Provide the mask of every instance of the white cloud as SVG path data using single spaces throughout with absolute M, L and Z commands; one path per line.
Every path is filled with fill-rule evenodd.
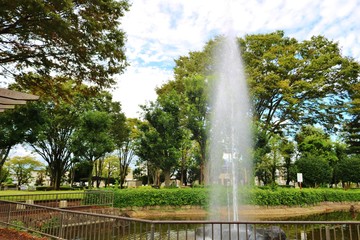
M 139 116 L 140 109 L 139 105 L 146 104 L 147 101 L 151 101 L 156 99 L 155 88 L 162 85 L 165 82 L 170 79 L 172 75 L 171 71 L 164 70 L 153 67 L 132 67 L 124 74 L 118 77 L 118 85 L 117 89 L 113 93 L 113 100 L 121 102 L 123 111 L 127 117 L 131 118 L 135 118 Z
M 258 0 L 254 1 L 238 0 L 230 0 L 224 1 L 210 0 L 133 0 L 132 6 L 122 22 L 124 29 L 128 36 L 127 51 L 128 58 L 133 64 L 124 75 L 120 76 L 119 89 L 116 93 L 123 96 L 119 98 L 122 102 L 124 111 L 134 117 L 134 112 L 138 111 L 137 103 L 143 103 L 147 100 L 154 100 L 156 96 L 152 87 L 158 86 L 172 76 L 171 68 L 174 64 L 173 60 L 192 51 L 201 50 L 206 41 L 218 34 L 227 32 L 232 27 L 238 36 L 256 33 L 265 33 L 277 30 L 284 30 L 287 35 L 301 40 L 308 39 L 314 35 L 323 35 L 329 39 L 339 42 L 344 54 L 360 60 L 360 40 L 359 36 L 360 28 L 357 18 L 360 11 L 360 0 Z

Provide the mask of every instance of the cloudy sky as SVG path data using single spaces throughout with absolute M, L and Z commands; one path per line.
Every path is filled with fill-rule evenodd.
M 114 99 L 121 102 L 125 113 L 129 117 L 138 117 L 139 105 L 156 99 L 154 88 L 173 78 L 174 60 L 190 51 L 201 50 L 206 42 L 217 35 L 229 31 L 230 26 L 238 36 L 242 37 L 246 34 L 267 33 L 277 30 L 284 30 L 286 35 L 302 41 L 316 35 L 322 35 L 339 43 L 345 56 L 351 56 L 360 61 L 360 26 L 359 22 L 360 8 L 360 0 L 225 0 L 129 0 L 133 4 L 122 20 L 122 27 L 127 35 L 127 56 L 130 64 L 125 73 L 117 77 L 118 83 L 117 90 L 114 91 Z

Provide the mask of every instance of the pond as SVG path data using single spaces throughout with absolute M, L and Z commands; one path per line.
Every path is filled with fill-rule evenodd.
M 358 212 L 340 211 L 334 211 L 336 212 L 331 212 L 315 214 L 307 215 L 303 216 L 289 217 L 283 217 L 268 219 L 266 220 L 285 221 L 360 221 L 360 215 Z
M 279 218 L 275 219 L 273 218 L 268 221 L 254 221 L 246 223 L 226 223 L 214 222 L 210 223 L 199 218 L 195 219 L 176 217 L 176 219 L 168 217 L 158 217 L 152 221 L 135 219 L 128 221 L 123 221 L 113 220 L 106 222 L 94 222 L 88 226 L 69 225 L 62 229 L 65 239 L 78 240 L 111 240 L 115 239 L 119 240 L 132 239 L 136 240 L 145 239 L 154 239 L 185 240 L 189 239 L 200 240 L 221 239 L 262 240 L 326 240 L 330 239 L 339 240 L 351 240 L 360 239 L 360 216 L 355 211 L 352 215 L 349 211 L 340 211 L 296 217 Z M 342 224 L 331 222 L 333 221 L 342 221 Z M 316 223 L 312 221 L 322 221 Z M 279 233 L 284 234 L 280 237 Z M 344 221 L 352 221 L 347 223 Z
M 330 212 L 313 214 L 300 216 L 288 217 L 276 217 L 256 219 L 251 219 L 253 220 L 276 221 L 360 221 L 360 214 L 359 212 L 339 211 L 333 211 L 335 212 Z M 197 216 L 199 215 L 190 216 L 192 215 L 187 215 L 185 216 L 148 216 L 143 219 L 152 220 L 206 220 L 206 218 L 202 217 Z

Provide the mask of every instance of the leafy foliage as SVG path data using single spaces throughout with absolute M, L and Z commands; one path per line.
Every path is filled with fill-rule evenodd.
M 17 183 L 18 187 L 24 184 L 28 184 L 29 182 L 32 178 L 32 173 L 35 171 L 43 169 L 43 164 L 32 156 L 26 156 L 22 157 L 14 157 L 9 160 L 6 164 L 8 168 L 10 173 L 14 176 Z
M 360 168 L 360 158 L 357 154 L 356 156 L 349 156 L 351 157 L 345 159 L 339 163 L 338 170 L 338 176 L 343 183 L 353 182 L 355 183 L 359 183 L 360 181 L 360 174 L 359 176 Z
M 303 182 L 304 186 L 307 186 L 316 187 L 322 184 L 327 184 L 331 182 L 332 176 L 332 169 L 327 161 L 320 157 L 318 156 L 313 155 L 309 156 L 303 157 L 298 160 L 297 160 L 295 164 L 298 171 L 296 171 L 303 174 Z
M 202 206 L 207 205 L 207 191 L 203 189 L 199 188 L 193 189 L 160 189 L 139 188 L 141 189 L 128 189 L 118 190 L 114 192 L 114 207 L 118 207 L 122 208 L 129 207 L 157 206 L 176 206 L 193 205 L 197 205 Z
M 70 1 L 18 0 L 11 1 L 1 0 L 0 20 L 0 64 L 5 70 L 0 75 L 12 74 L 20 75 L 30 71 L 34 71 L 43 76 L 53 76 L 55 72 L 65 76 L 71 76 L 79 82 L 85 81 L 94 83 L 101 87 L 107 87 L 115 82 L 109 77 L 117 73 L 121 73 L 126 65 L 124 51 L 125 33 L 118 27 L 120 19 L 128 9 L 129 5 L 126 0 L 112 1 L 84 1 L 80 0 Z
M 312 205 L 324 202 L 355 202 L 360 201 L 360 190 L 327 189 L 291 189 L 287 188 L 267 189 L 254 188 L 252 189 L 242 189 L 240 194 L 249 196 L 246 200 L 245 204 L 264 206 L 301 206 Z M 187 205 L 208 207 L 208 200 L 209 188 L 161 189 L 140 188 L 138 189 L 132 189 L 114 190 L 114 207 L 124 208 L 133 207 L 158 206 L 182 206 Z M 225 197 L 222 204 L 226 205 L 227 203 Z

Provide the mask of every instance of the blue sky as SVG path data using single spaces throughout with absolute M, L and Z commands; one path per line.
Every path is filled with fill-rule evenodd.
M 127 117 L 139 117 L 139 105 L 156 99 L 154 88 L 164 83 L 173 77 L 174 60 L 190 51 L 201 50 L 206 42 L 216 35 L 226 33 L 230 26 L 237 36 L 241 37 L 247 34 L 266 33 L 278 30 L 284 30 L 286 35 L 301 40 L 306 40 L 315 35 L 322 35 L 331 40 L 338 42 L 344 56 L 350 56 L 360 61 L 360 25 L 358 21 L 360 13 L 360 0 L 209 0 L 129 0 L 133 4 L 121 22 L 122 26 L 127 35 L 127 57 L 131 65 L 127 69 L 124 74 L 116 77 L 118 82 L 117 89 L 113 92 L 115 100 L 120 101 Z

